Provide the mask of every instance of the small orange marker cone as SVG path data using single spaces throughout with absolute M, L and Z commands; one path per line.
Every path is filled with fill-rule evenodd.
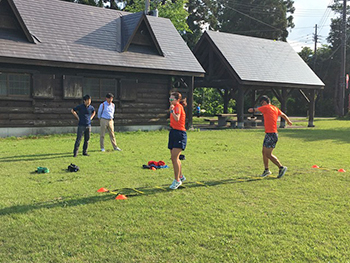
M 343 169 L 339 169 L 338 172 L 347 172 Z
M 96 191 L 101 193 L 104 192 L 109 192 L 109 190 L 105 188 L 101 188 Z
M 313 165 L 312 168 L 319 168 L 319 166 L 315 165 Z
M 124 195 L 120 194 L 114 199 L 119 200 L 124 200 L 128 198 Z
M 151 167 L 151 170 L 156 170 L 156 168 L 155 167 Z

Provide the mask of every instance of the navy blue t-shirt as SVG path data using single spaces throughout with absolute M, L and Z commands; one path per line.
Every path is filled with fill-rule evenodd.
M 87 108 L 84 104 L 80 104 L 82 105 L 79 105 L 73 109 L 76 113 L 77 112 L 79 118 L 79 122 L 78 125 L 81 126 L 91 126 L 91 116 L 92 114 L 95 110 L 93 106 L 91 105 L 90 104 Z

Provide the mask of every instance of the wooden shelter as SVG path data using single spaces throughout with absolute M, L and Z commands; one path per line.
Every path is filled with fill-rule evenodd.
M 286 104 L 288 95 L 293 89 L 297 89 L 309 103 L 309 126 L 313 127 L 313 121 L 315 109 L 315 91 L 324 87 L 324 84 L 292 48 L 288 43 L 284 42 L 219 32 L 209 31 L 204 32 L 204 33 L 194 49 L 194 53 L 198 60 L 206 71 L 205 78 L 196 80 L 195 87 L 208 87 L 217 88 L 224 99 L 224 113 L 227 113 L 227 106 L 230 99 L 236 99 L 238 122 L 238 128 L 244 128 L 244 97 L 250 95 L 251 97 L 251 106 L 256 105 L 258 98 L 257 93 L 261 95 L 268 90 L 272 91 L 281 103 L 281 110 L 287 113 Z M 283 118 L 281 121 L 281 127 L 286 126 Z
M 56 0 L 0 0 L 0 136 L 15 136 L 42 133 L 74 132 L 77 124 L 75 118 L 70 112 L 71 108 L 82 102 L 82 96 L 89 93 L 92 97 L 92 104 L 96 109 L 104 99 L 107 92 L 114 92 L 116 108 L 115 122 L 117 130 L 159 129 L 168 125 L 169 90 L 176 88 L 188 99 L 188 124 L 191 125 L 192 117 L 192 95 L 194 84 L 194 77 L 204 76 L 204 71 L 169 19 L 147 16 L 142 13 L 130 13 Z M 98 127 L 98 120 L 93 120 L 93 131 Z

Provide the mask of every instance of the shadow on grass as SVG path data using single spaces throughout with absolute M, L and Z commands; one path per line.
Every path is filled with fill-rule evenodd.
M 100 196 L 97 196 L 81 198 L 65 200 L 64 198 L 58 198 L 53 200 L 42 202 L 38 202 L 33 204 L 27 205 L 19 205 L 8 207 L 1 209 L 0 210 L 0 215 L 16 214 L 20 214 L 29 212 L 33 210 L 40 209 L 44 209 L 42 208 L 49 209 L 59 207 L 72 207 L 80 205 L 90 204 L 109 200 L 111 199 L 111 197 L 106 195 L 102 196 L 103 195 L 98 195 Z
M 63 153 L 54 153 L 36 154 L 32 154 L 20 155 L 12 156 L 0 157 L 0 162 L 13 162 L 32 161 L 38 161 L 52 159 L 60 158 L 65 157 L 73 157 L 73 152 L 67 152 Z M 94 151 L 88 151 L 91 152 L 101 152 L 97 150 L 92 150 Z
M 51 200 L 43 202 L 38 202 L 33 204 L 27 205 L 18 205 L 4 208 L 0 209 L 0 215 L 19 214 L 23 214 L 29 212 L 33 210 L 42 209 L 48 209 L 60 207 L 72 207 L 82 205 L 91 204 L 104 201 L 109 201 L 113 199 L 120 194 L 126 195 L 128 197 L 133 197 L 151 195 L 159 193 L 164 193 L 175 190 L 169 189 L 169 185 L 164 185 L 160 186 L 148 187 L 130 188 L 126 188 L 116 189 L 106 193 L 102 193 L 96 196 L 72 199 L 58 198 Z M 177 191 L 182 191 L 189 188 L 206 187 L 210 187 L 219 185 L 239 183 L 250 182 L 263 180 L 272 180 L 278 178 L 271 176 L 265 178 L 257 177 L 247 177 L 218 180 L 194 182 L 185 182 Z
M 295 129 L 296 130 L 287 129 L 283 130 L 279 130 L 280 134 L 283 134 L 283 136 L 287 136 L 291 138 L 295 138 L 302 139 L 306 141 L 315 141 L 330 140 L 337 141 L 340 143 L 350 143 L 349 129 L 347 128 L 329 129 L 319 129 L 321 130 L 314 129 L 310 128 L 312 129 L 303 130 L 299 130 Z
M 263 179 L 266 180 L 272 180 L 278 178 L 274 176 L 269 176 L 264 178 L 260 177 L 251 177 L 247 176 L 249 177 L 233 178 L 218 180 L 206 181 L 186 182 L 181 185 L 177 190 L 184 190 L 188 188 L 207 187 L 215 186 L 219 185 L 239 183 L 259 181 Z M 112 190 L 111 192 L 125 195 L 128 197 L 140 196 L 144 195 L 148 195 L 165 192 L 173 191 L 175 190 L 170 189 L 168 185 L 163 185 L 159 186 L 150 187 L 128 188 L 124 188 Z

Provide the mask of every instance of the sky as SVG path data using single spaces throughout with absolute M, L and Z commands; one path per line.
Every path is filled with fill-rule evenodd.
M 335 15 L 328 6 L 333 3 L 333 0 L 294 0 L 294 6 L 296 10 L 293 15 L 294 19 L 293 19 L 295 26 L 294 28 L 289 30 L 289 35 L 287 39 L 288 42 L 294 49 L 297 52 L 301 51 L 302 47 L 309 47 L 314 49 L 314 40 L 315 26 L 317 23 L 319 39 L 318 42 L 317 47 L 321 47 L 322 44 L 327 44 L 327 38 L 330 30 L 331 18 L 335 18 Z

